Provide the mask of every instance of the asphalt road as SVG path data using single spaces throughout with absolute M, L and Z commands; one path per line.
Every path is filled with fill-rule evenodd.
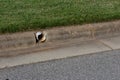
M 120 80 L 120 50 L 116 50 L 112 51 L 104 52 L 92 54 L 79 56 L 70 58 L 55 60 L 43 62 L 37 63 L 26 65 L 18 66 L 10 68 L 5 68 L 0 70 L 0 80 Z

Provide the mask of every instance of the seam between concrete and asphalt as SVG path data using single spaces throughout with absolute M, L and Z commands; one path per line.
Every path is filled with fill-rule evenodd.
M 25 53 L 35 52 L 39 51 L 43 51 L 55 48 L 59 46 L 63 46 L 71 43 L 69 43 L 69 40 L 74 39 L 79 39 L 79 42 L 87 41 L 92 40 L 98 39 L 101 43 L 112 49 L 110 46 L 99 40 L 100 39 L 105 37 L 109 37 L 117 35 L 119 35 L 120 31 L 120 20 L 115 21 L 99 23 L 88 24 L 82 25 L 78 25 L 74 26 L 64 27 L 49 29 L 41 30 L 46 33 L 47 33 L 47 41 L 45 43 L 41 44 L 40 43 L 40 47 L 37 47 L 35 43 L 34 35 L 33 33 L 37 31 L 26 32 L 20 33 L 16 33 L 10 34 L 0 35 L 0 57 L 7 57 L 21 55 Z M 72 40 L 71 42 L 73 42 Z M 68 43 L 66 43 L 67 41 Z

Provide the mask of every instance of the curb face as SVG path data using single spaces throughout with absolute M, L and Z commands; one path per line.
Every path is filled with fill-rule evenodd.
M 85 41 L 93 39 L 100 38 L 102 37 L 116 35 L 114 34 L 120 33 L 120 20 L 116 21 L 109 22 L 99 23 L 89 24 L 81 25 L 73 26 L 65 27 L 55 28 L 42 31 L 44 32 L 48 35 L 46 35 L 47 39 L 45 43 L 44 43 L 42 47 L 44 48 L 45 47 L 50 45 L 45 45 L 50 42 L 54 44 L 55 41 L 60 41 L 70 39 L 79 38 L 81 42 L 82 41 Z M 16 49 L 26 48 L 33 47 L 35 44 L 34 31 L 30 31 L 32 32 L 28 32 L 18 33 L 10 34 L 0 35 L 0 52 L 4 53 L 4 51 Z
M 48 36 L 47 36 L 49 40 L 50 41 L 63 40 L 65 39 L 82 38 L 80 39 L 84 41 L 85 40 L 93 39 L 97 37 L 99 37 L 97 38 L 107 35 L 105 36 L 113 35 L 120 32 L 120 21 L 117 21 L 113 22 L 100 23 L 90 24 L 82 25 L 78 26 L 80 25 L 76 26 L 64 27 L 51 30 L 46 31 L 48 32 Z

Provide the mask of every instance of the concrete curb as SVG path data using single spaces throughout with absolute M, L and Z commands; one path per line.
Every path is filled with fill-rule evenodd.
M 50 42 L 54 44 L 54 42 L 61 41 L 69 39 L 80 38 L 80 41 L 85 41 L 89 40 L 103 37 L 108 36 L 116 35 L 116 34 L 120 33 L 120 20 L 116 21 L 115 21 L 99 23 L 90 24 L 80 25 L 65 27 L 56 28 L 44 30 L 41 30 L 47 33 L 47 41 L 43 44 L 40 46 L 44 49 L 47 46 L 51 46 L 48 43 Z M 8 51 L 12 50 L 27 48 L 35 46 L 35 42 L 34 35 L 33 33 L 37 31 L 32 31 L 30 32 L 17 33 L 11 34 L 0 35 L 0 56 L 2 52 L 2 56 L 6 56 L 6 54 L 4 54 L 4 51 Z

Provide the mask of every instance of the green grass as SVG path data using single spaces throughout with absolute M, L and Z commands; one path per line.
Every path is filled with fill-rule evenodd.
M 57 26 L 72 25 L 82 24 L 87 23 L 97 22 L 113 20 L 120 19 L 120 0 L 0 0 L 0 33 L 13 32 L 23 31 L 30 30 L 38 29 L 49 28 Z

